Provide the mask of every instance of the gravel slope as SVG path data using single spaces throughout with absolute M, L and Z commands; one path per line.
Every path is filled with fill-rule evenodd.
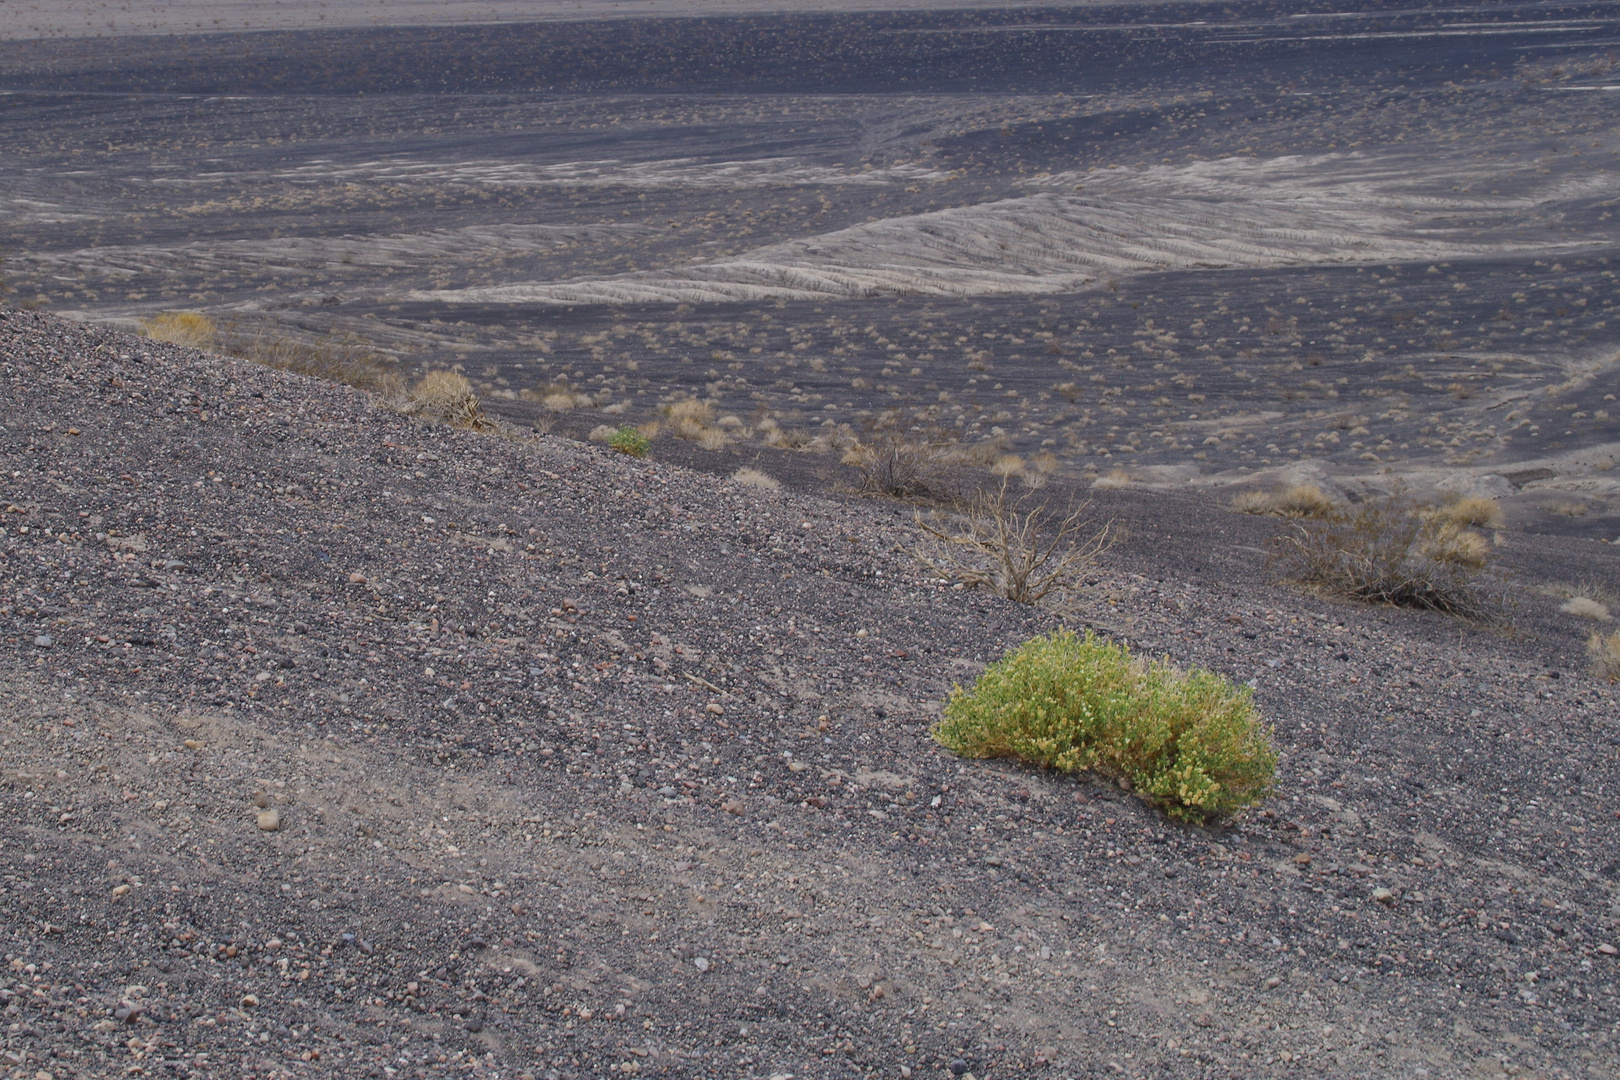
M 0 771 L 4 1061 L 16 1076 L 754 1076 L 1124 1076 L 1615 1075 L 1617 721 L 1613 690 L 1585 674 L 1581 624 L 1537 588 L 1619 577 L 1612 547 L 1597 542 L 1508 535 L 1501 550 L 1523 586 L 1515 634 L 1478 631 L 1424 615 L 1330 604 L 1268 585 L 1261 547 L 1272 526 L 1183 496 L 1099 491 L 1097 508 L 1129 530 L 1098 576 L 1086 621 L 1147 649 L 1253 682 L 1284 756 L 1279 791 L 1264 809 L 1218 830 L 1178 828 L 1112 786 L 949 757 L 927 738 L 945 690 L 1048 622 L 1040 613 L 919 579 L 907 513 L 884 503 L 753 488 L 553 437 L 520 443 L 396 417 L 351 391 L 30 313 L 0 318 Z

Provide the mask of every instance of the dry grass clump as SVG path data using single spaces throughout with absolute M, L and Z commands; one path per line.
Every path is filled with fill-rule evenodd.
M 697 441 L 709 430 L 714 417 L 713 404 L 693 399 L 673 403 L 664 411 L 670 426 L 670 433 L 682 440 Z
M 745 466 L 740 468 L 733 473 L 732 480 L 738 484 L 772 491 L 779 490 L 781 486 L 780 482 L 773 477 L 757 469 Z
M 1464 497 L 1445 503 L 1434 512 L 1439 518 L 1455 526 L 1497 529 L 1502 528 L 1503 520 L 1500 505 L 1493 499 L 1482 497 Z
M 435 370 L 427 373 L 409 392 L 399 411 L 447 423 L 453 426 L 475 430 L 482 430 L 490 426 L 468 381 L 463 375 L 447 370 Z
M 822 443 L 816 436 L 802 429 L 781 429 L 774 420 L 768 418 L 758 426 L 762 443 L 769 447 L 781 449 L 804 450 L 822 449 Z
M 1087 520 L 1088 502 L 1059 517 L 1045 502 L 1031 503 L 1029 495 L 1011 498 L 1007 479 L 993 492 L 981 491 L 954 524 L 936 515 L 929 521 L 919 513 L 915 520 L 926 541 L 914 556 L 938 576 L 958 581 L 970 588 L 987 588 L 1012 601 L 1034 605 L 1051 598 L 1061 601 L 1077 593 L 1084 578 L 1111 544 L 1111 525 L 1094 526 Z
M 1316 485 L 1302 484 L 1275 491 L 1246 491 L 1234 498 L 1229 507 L 1234 511 L 1247 514 L 1276 516 L 1290 518 L 1311 518 L 1331 515 L 1339 509 L 1340 504 Z
M 965 454 L 955 434 L 929 424 L 911 424 L 899 410 L 890 410 L 867 424 L 861 436 L 848 447 L 841 461 L 858 470 L 861 490 L 871 493 L 904 498 L 937 493 L 964 462 Z
M 1485 538 L 1395 495 L 1299 522 L 1272 541 L 1271 564 L 1283 577 L 1331 593 L 1368 602 L 1432 610 L 1480 621 L 1498 621 L 1506 614 L 1506 595 L 1500 580 L 1487 572 L 1491 546 Z
M 142 334 L 152 340 L 210 352 L 215 348 L 218 335 L 218 325 L 210 318 L 197 312 L 166 312 L 155 315 L 142 323 Z
M 1587 642 L 1587 650 L 1591 660 L 1594 674 L 1612 683 L 1620 681 L 1620 630 L 1605 635 L 1597 632 L 1590 635 Z
M 1138 660 L 1123 646 L 1064 630 L 1032 639 L 987 668 L 971 689 L 953 688 L 933 737 L 952 752 L 969 757 L 1007 757 L 1066 772 L 1093 770 L 1128 781 L 1137 792 L 1175 819 L 1198 822 L 1232 813 L 1264 798 L 1274 783 L 1277 758 L 1247 690 L 1200 668 L 1182 672 L 1164 661 Z

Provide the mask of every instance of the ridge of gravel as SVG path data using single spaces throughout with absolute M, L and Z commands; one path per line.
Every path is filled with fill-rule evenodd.
M 1147 650 L 1251 682 L 1283 755 L 1278 792 L 1261 810 L 1215 829 L 1177 827 L 1112 785 L 950 757 L 927 736 L 944 694 L 1013 644 L 1054 624 L 1043 613 L 924 578 L 912 557 L 909 507 L 754 487 L 557 438 L 507 439 L 402 418 L 350 390 L 26 311 L 0 312 L 0 860 L 2 1060 L 13 1076 L 797 1076 L 1615 1075 L 1618 722 L 1613 690 L 1584 672 L 1584 623 L 1559 614 L 1544 585 L 1617 579 L 1611 546 L 1564 538 L 1504 536 L 1522 602 L 1513 633 L 1467 628 L 1432 615 L 1339 605 L 1274 587 L 1262 567 L 1270 525 L 1186 495 L 1099 490 L 1095 508 L 1129 533 L 1098 570 L 1081 622 Z

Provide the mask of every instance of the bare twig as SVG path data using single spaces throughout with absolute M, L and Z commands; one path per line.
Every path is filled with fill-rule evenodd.
M 1087 518 L 1090 502 L 1083 503 L 1059 519 L 1046 502 L 1028 503 L 1029 496 L 1010 498 L 1006 478 L 994 492 L 981 492 L 959 522 L 949 526 L 936 515 L 931 521 L 919 513 L 915 521 L 929 542 L 915 552 L 916 558 L 941 577 L 955 579 L 972 588 L 986 588 L 1019 603 L 1039 604 L 1055 593 L 1060 597 L 1075 591 L 1086 571 L 1093 567 L 1112 542 L 1112 523 L 1094 527 Z

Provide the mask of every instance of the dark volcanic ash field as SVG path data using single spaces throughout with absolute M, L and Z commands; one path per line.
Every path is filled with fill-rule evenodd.
M 1048 451 L 1079 475 L 1125 469 L 1141 482 L 1230 484 L 1270 470 L 1343 484 L 1446 484 L 1508 498 L 1517 525 L 1612 538 L 1620 533 L 1614 481 L 1617 245 L 1620 5 L 1590 2 L 1453 10 L 1176 5 L 778 16 L 6 42 L 0 48 L 6 122 L 0 130 L 0 242 L 18 299 L 129 328 L 160 310 L 197 309 L 238 327 L 359 334 L 413 367 L 458 364 L 512 417 L 531 418 L 564 392 L 620 417 L 641 420 L 680 395 L 712 399 L 745 444 L 763 419 L 806 436 L 898 404 L 1023 455 Z

